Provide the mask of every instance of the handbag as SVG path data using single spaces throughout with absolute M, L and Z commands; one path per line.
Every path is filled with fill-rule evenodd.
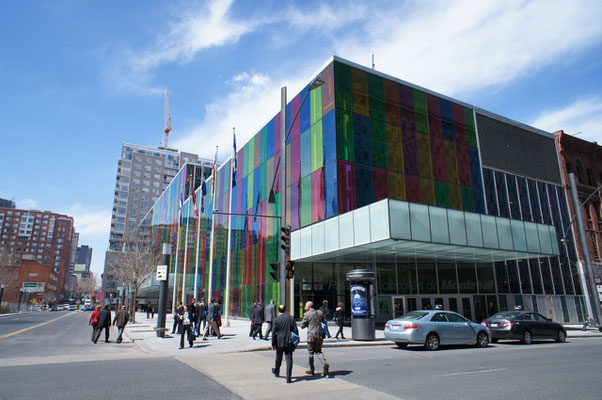
M 299 335 L 294 332 L 291 331 L 291 341 L 296 349 L 297 345 L 298 346 L 300 340 Z

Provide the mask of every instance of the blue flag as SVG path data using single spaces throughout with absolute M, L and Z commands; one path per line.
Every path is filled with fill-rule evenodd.
M 232 174 L 232 187 L 236 186 L 237 176 L 237 159 L 236 140 L 235 133 L 233 127 L 233 153 Z

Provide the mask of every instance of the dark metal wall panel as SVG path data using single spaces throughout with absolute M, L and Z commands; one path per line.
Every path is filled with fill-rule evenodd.
M 477 126 L 481 156 L 483 166 L 505 171 L 522 176 L 550 182 L 562 185 L 554 139 L 523 129 L 478 113 L 476 113 Z

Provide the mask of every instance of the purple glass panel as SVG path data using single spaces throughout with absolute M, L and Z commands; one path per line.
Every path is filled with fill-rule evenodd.
M 299 186 L 299 182 L 294 182 L 291 186 L 291 203 L 290 210 L 291 214 L 290 217 L 290 221 L 291 229 L 294 230 L 298 229 L 300 226 L 300 199 Z
M 274 154 L 279 153 L 280 149 L 280 141 L 281 131 L 280 133 L 281 127 L 281 122 L 280 111 L 276 116 L 274 120 Z M 240 162 L 239 165 L 241 165 Z
M 375 168 L 373 170 L 374 203 L 375 202 L 389 197 L 389 178 L 388 171 L 383 169 Z
M 298 94 L 290 103 L 290 113 L 288 117 L 288 118 L 292 119 L 295 115 L 298 109 L 299 109 L 300 101 L 300 97 Z M 293 140 L 299 137 L 300 133 L 300 120 L 298 117 L 294 122 L 292 127 L 290 136 L 292 141 Z
M 441 120 L 440 112 L 439 99 L 433 95 L 427 94 L 427 105 L 429 124 L 429 131 L 431 137 L 442 137 L 442 133 Z
M 324 219 L 324 168 L 320 168 L 311 174 L 312 196 L 312 223 L 320 221 Z
M 340 214 L 356 209 L 355 184 L 355 166 L 349 162 L 338 161 L 337 168 L 338 198 L 338 209 Z
M 291 164 L 291 182 L 298 182 L 301 176 L 300 157 L 300 137 L 298 136 L 292 140 L 291 145 L 291 158 L 290 156 Z
M 404 172 L 408 175 L 419 176 L 418 153 L 415 125 L 415 121 L 413 109 L 413 96 L 412 89 L 402 85 L 399 85 L 400 101 L 401 107 L 400 112 L 402 135 L 402 141 L 404 161 Z

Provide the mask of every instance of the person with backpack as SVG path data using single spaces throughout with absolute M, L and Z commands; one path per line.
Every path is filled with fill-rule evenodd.
M 94 341 L 95 336 L 97 328 L 98 316 L 103 306 L 99 305 L 98 305 L 92 313 L 89 320 L 89 325 L 91 325 L 93 329 L 91 340 Z
M 286 371 L 286 377 L 287 383 L 292 383 L 292 378 L 291 377 L 292 373 L 293 359 L 292 355 L 296 346 L 292 336 L 293 332 L 297 337 L 297 341 L 299 334 L 298 329 L 294 319 L 290 314 L 286 313 L 286 309 L 285 305 L 280 305 L 279 308 L 280 315 L 274 319 L 273 323 L 272 338 L 272 349 L 276 351 L 275 367 L 272 369 L 272 373 L 278 378 L 283 355 L 285 356 L 287 366 Z

